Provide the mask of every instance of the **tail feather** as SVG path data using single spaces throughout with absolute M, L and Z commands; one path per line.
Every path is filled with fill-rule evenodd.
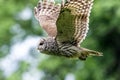
M 85 59 L 89 56 L 103 56 L 103 53 L 97 51 L 91 50 L 84 48 L 82 48 L 82 51 L 80 56 L 79 59 L 83 60 L 87 60 Z

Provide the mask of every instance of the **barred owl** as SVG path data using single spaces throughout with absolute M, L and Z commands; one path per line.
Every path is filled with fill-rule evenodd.
M 49 37 L 43 38 L 41 38 L 38 46 L 38 50 L 42 53 L 50 55 L 62 56 L 70 58 L 77 58 L 81 60 L 87 60 L 85 59 L 89 56 L 102 56 L 102 53 L 95 51 L 84 48 L 80 46 L 80 44 L 85 38 L 88 31 L 88 27 L 90 12 L 92 7 L 93 1 L 94 0 L 68 0 L 66 1 L 62 0 L 62 2 L 61 3 L 57 3 L 53 0 L 41 0 L 43 1 L 39 1 L 38 5 L 35 8 L 34 13 L 36 18 L 39 22 L 42 28 L 47 32 L 48 36 Z

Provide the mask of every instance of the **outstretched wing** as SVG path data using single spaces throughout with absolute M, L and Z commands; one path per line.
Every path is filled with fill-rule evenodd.
M 68 0 L 68 2 L 66 2 L 64 7 L 62 9 L 60 13 L 59 17 L 57 21 L 57 32 L 58 30 L 57 36 L 57 40 L 62 43 L 70 43 L 76 45 L 78 45 L 78 43 L 81 43 L 85 38 L 88 31 L 89 16 L 90 14 L 91 9 L 93 2 L 93 0 Z
M 39 22 L 42 28 L 47 32 L 48 36 L 52 37 L 56 37 L 57 33 L 56 21 L 59 15 L 61 8 L 61 4 L 56 4 L 54 0 L 41 0 L 43 1 L 40 0 L 37 6 L 36 8 L 35 6 L 34 13 L 36 18 Z

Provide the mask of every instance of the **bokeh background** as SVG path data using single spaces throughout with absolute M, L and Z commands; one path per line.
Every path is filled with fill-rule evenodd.
M 39 53 L 36 48 L 39 40 L 41 36 L 46 36 L 45 32 L 42 29 L 39 25 L 38 21 L 35 18 L 33 12 L 34 7 L 38 2 L 38 0 L 0 0 L 0 80 L 120 80 L 120 0 L 95 0 L 94 3 L 90 18 L 90 29 L 86 38 L 83 42 L 82 45 L 84 47 L 102 52 L 103 52 L 104 56 L 102 57 L 90 57 L 85 61 L 76 60 L 72 59 L 68 59 L 61 57 L 50 56 L 43 54 Z

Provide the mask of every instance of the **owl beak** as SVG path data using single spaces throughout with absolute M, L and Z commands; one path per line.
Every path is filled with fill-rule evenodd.
M 41 53 L 44 49 L 44 48 L 39 46 L 38 45 L 37 50 L 39 50 Z
M 38 46 L 37 49 L 38 50 L 42 50 L 42 48 Z

